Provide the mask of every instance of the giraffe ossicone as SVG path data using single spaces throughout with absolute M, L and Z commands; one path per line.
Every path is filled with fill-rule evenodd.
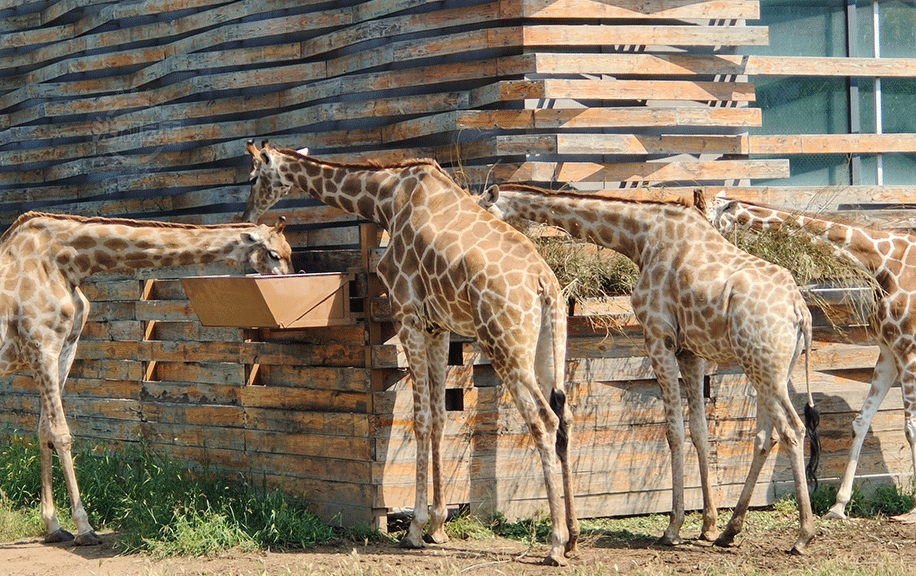
M 854 438 L 834 504 L 825 517 L 847 519 L 846 507 L 852 496 L 855 475 L 862 448 L 873 419 L 894 382 L 900 382 L 904 409 L 904 434 L 910 448 L 911 461 L 916 468 L 916 235 L 899 232 L 878 230 L 844 224 L 803 213 L 729 199 L 721 192 L 708 204 L 708 217 L 725 234 L 737 227 L 745 227 L 759 230 L 787 225 L 805 233 L 812 241 L 826 245 L 839 257 L 844 258 L 873 278 L 879 290 L 869 318 L 875 332 L 879 353 L 870 383 L 870 390 L 852 426 Z M 916 506 L 908 512 L 892 518 L 905 523 L 916 523 Z
M 134 220 L 97 218 L 30 212 L 19 217 L 0 239 L 0 375 L 30 371 L 40 396 L 39 439 L 41 458 L 41 516 L 46 528 L 46 543 L 74 540 L 77 545 L 94 545 L 100 543 L 83 506 L 72 461 L 72 436 L 63 410 L 62 395 L 66 380 L 75 357 L 78 340 L 88 316 L 89 302 L 79 288 L 80 283 L 93 273 L 207 263 L 226 260 L 246 263 L 261 273 L 280 274 L 290 272 L 290 247 L 282 233 L 283 222 L 274 227 L 243 224 L 217 226 L 198 226 Z M 57 451 L 71 502 L 72 516 L 78 532 L 75 537 L 59 525 L 53 499 L 52 482 L 52 449 Z
M 417 446 L 415 515 L 402 546 L 424 547 L 423 527 L 429 519 L 427 541 L 446 542 L 442 444 L 445 418 L 445 383 L 450 331 L 475 338 L 510 392 L 531 433 L 541 458 L 552 522 L 550 549 L 545 563 L 560 565 L 576 550 L 579 531 L 574 505 L 574 489 L 567 449 L 572 414 L 565 401 L 566 312 L 564 302 L 554 274 L 525 236 L 487 213 L 432 160 L 416 160 L 387 166 L 331 163 L 263 143 L 260 150 L 250 141 L 246 147 L 253 160 L 253 181 L 244 218 L 252 222 L 292 188 L 324 202 L 377 223 L 388 231 L 391 239 L 378 265 L 378 274 L 386 286 L 413 381 L 414 429 Z M 433 503 L 430 511 L 427 492 L 430 456 L 432 461 Z
M 816 532 L 806 480 L 803 449 L 806 433 L 812 437 L 812 457 L 819 448 L 810 418 L 814 415 L 810 392 L 805 426 L 795 411 L 787 390 L 789 375 L 800 354 L 811 349 L 811 316 L 795 282 L 786 270 L 742 252 L 723 238 L 689 202 L 636 201 L 606 194 L 582 194 L 555 192 L 527 186 L 508 185 L 491 187 L 478 197 L 480 204 L 502 219 L 533 221 L 563 228 L 575 237 L 612 249 L 630 258 L 641 271 L 631 297 L 634 314 L 642 327 L 648 355 L 662 392 L 671 458 L 673 490 L 671 520 L 659 542 L 670 545 L 681 542 L 679 533 L 685 517 L 684 490 L 684 430 L 678 374 L 683 379 L 688 403 L 691 438 L 698 454 L 703 498 L 703 521 L 700 537 L 728 547 L 740 531 L 759 475 L 771 448 L 780 440 L 790 454 L 800 518 L 800 531 L 792 551 L 803 555 Z M 706 361 L 739 363 L 757 391 L 757 432 L 752 465 L 731 519 L 721 535 L 716 531 L 717 514 L 709 468 L 709 443 L 703 396 Z

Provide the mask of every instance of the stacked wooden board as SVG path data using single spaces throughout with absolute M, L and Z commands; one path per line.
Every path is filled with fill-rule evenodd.
M 888 204 L 913 203 L 913 191 L 903 187 L 759 188 L 753 181 L 788 176 L 787 154 L 916 150 L 914 135 L 833 135 L 751 136 L 746 131 L 762 123 L 752 84 L 754 75 L 913 76 L 916 68 L 907 60 L 749 57 L 737 54 L 740 47 L 767 43 L 767 28 L 754 25 L 760 6 L 750 0 L 354 0 L 336 3 L 284 0 L 0 1 L 0 224 L 7 225 L 26 209 L 218 224 L 242 213 L 250 167 L 243 142 L 254 137 L 342 161 L 434 157 L 469 189 L 504 181 L 593 189 L 656 185 L 685 196 L 698 187 L 787 206 L 835 209 L 854 200 Z M 299 196 L 282 202 L 266 219 L 285 213 L 298 267 L 313 271 L 357 269 L 366 287 L 352 326 L 269 332 L 200 326 L 176 278 L 191 274 L 239 273 L 238 268 L 172 269 L 94 278 L 85 288 L 94 305 L 64 399 L 72 427 L 80 440 L 135 441 L 140 435 L 171 456 L 254 476 L 307 495 L 327 520 L 383 525 L 386 513 L 413 505 L 413 454 L 409 381 L 385 311 L 377 308 L 369 254 L 379 237 L 352 216 Z M 635 326 L 609 332 L 574 318 L 570 342 L 571 398 L 578 417 L 574 438 L 582 509 L 585 515 L 627 514 L 668 509 L 669 466 L 658 395 Z M 544 508 L 537 459 L 512 405 L 472 343 L 456 340 L 451 354 L 448 441 L 449 501 L 520 517 Z M 876 350 L 858 328 L 849 328 L 846 345 L 826 330 L 818 338 L 815 386 L 824 404 L 828 471 L 839 475 L 853 415 L 860 405 Z M 732 503 L 748 466 L 754 407 L 745 382 L 729 366 L 710 374 L 708 410 L 723 506 Z M 859 472 L 881 478 L 909 473 L 901 432 L 899 396 L 878 417 Z M 31 430 L 37 423 L 37 398 L 27 376 L 0 379 L 0 419 L 14 428 Z M 782 459 L 764 473 L 755 503 L 767 503 L 789 475 Z M 884 223 L 911 225 L 908 213 L 878 213 Z M 696 504 L 697 474 L 690 472 L 691 504 Z

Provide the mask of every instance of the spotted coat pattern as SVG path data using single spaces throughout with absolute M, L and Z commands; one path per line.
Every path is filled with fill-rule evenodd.
M 39 435 L 42 469 L 41 514 L 46 527 L 46 542 L 75 539 L 59 526 L 52 494 L 52 448 L 58 452 L 71 501 L 72 513 L 78 532 L 75 540 L 80 546 L 99 543 L 82 504 L 71 457 L 72 438 L 62 405 L 62 393 L 89 310 L 89 302 L 77 286 L 91 274 L 104 271 L 120 271 L 227 260 L 246 262 L 263 273 L 287 273 L 290 267 L 290 248 L 280 229 L 252 225 L 194 226 L 58 215 L 30 212 L 20 217 L 0 238 L 0 375 L 23 371 L 31 372 L 40 396 Z
M 660 542 L 676 544 L 684 517 L 683 447 L 685 439 L 678 374 L 682 376 L 689 405 L 691 438 L 698 452 L 704 501 L 702 539 L 716 539 L 716 509 L 709 471 L 709 446 L 703 399 L 703 382 L 707 361 L 740 364 L 757 391 L 758 430 L 752 467 L 731 521 L 716 542 L 727 546 L 740 531 L 753 489 L 768 452 L 780 440 L 790 453 L 800 511 L 801 530 L 794 549 L 801 554 L 814 535 L 814 524 L 805 477 L 803 458 L 805 428 L 788 397 L 787 384 L 794 363 L 810 341 L 811 317 L 792 277 L 785 270 L 738 250 L 721 236 L 697 209 L 678 203 L 628 201 L 608 195 L 580 195 L 554 192 L 525 186 L 494 186 L 481 195 L 480 203 L 492 213 L 504 219 L 523 219 L 560 227 L 573 236 L 620 252 L 638 265 L 640 273 L 630 301 L 644 333 L 647 352 L 662 391 L 672 463 L 673 497 L 671 519 Z
M 423 527 L 429 518 L 428 541 L 447 541 L 443 526 L 447 514 L 441 476 L 445 396 L 444 390 L 449 332 L 476 338 L 526 421 L 542 461 L 552 523 L 551 549 L 545 562 L 560 565 L 576 548 L 579 529 L 574 509 L 572 475 L 565 453 L 568 436 L 561 434 L 562 451 L 557 445 L 558 430 L 568 429 L 572 415 L 567 407 L 556 413 L 549 403 L 555 398 L 565 398 L 566 315 L 564 303 L 555 276 L 526 237 L 486 212 L 433 161 L 414 161 L 391 166 L 335 164 L 265 144 L 261 150 L 249 142 L 248 149 L 254 160 L 254 180 L 244 218 L 254 219 L 291 189 L 302 191 L 331 205 L 373 221 L 387 230 L 391 240 L 378 265 L 378 273 L 387 288 L 413 381 L 414 428 L 417 444 L 416 498 L 413 519 L 402 546 L 423 547 Z M 430 451 L 432 456 L 433 506 L 429 512 L 427 491 Z M 559 488 L 557 456 L 562 470 L 563 493 Z
M 720 197 L 710 204 L 710 217 L 719 229 L 727 234 L 737 226 L 764 229 L 786 224 L 803 231 L 814 241 L 826 244 L 839 256 L 846 259 L 874 278 L 880 293 L 871 311 L 871 322 L 876 331 L 879 355 L 871 380 L 870 390 L 853 424 L 854 439 L 834 505 L 826 515 L 832 518 L 847 518 L 845 510 L 851 498 L 856 469 L 863 444 L 872 421 L 889 390 L 896 380 L 901 386 L 904 408 L 904 433 L 909 444 L 913 463 L 916 467 L 916 235 L 862 228 L 769 207 L 734 201 Z M 907 523 L 916 523 L 916 509 L 894 518 Z

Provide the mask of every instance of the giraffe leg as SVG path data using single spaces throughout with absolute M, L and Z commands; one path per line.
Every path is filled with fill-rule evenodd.
M 541 392 L 533 383 L 520 388 L 514 387 L 513 398 L 529 428 L 541 459 L 552 523 L 550 550 L 543 563 L 550 565 L 559 566 L 566 565 L 566 545 L 569 539 L 569 533 L 565 518 L 565 508 L 562 504 L 556 452 L 556 432 L 559 425 L 559 421 Z
M 573 421 L 573 414 L 566 400 L 565 385 L 565 358 L 566 354 L 565 341 L 565 315 L 556 320 L 561 326 L 550 325 L 543 327 L 539 336 L 535 361 L 536 377 L 542 393 L 550 398 L 550 406 L 556 416 L 560 418 L 555 451 L 560 463 L 563 481 L 563 493 L 565 498 L 567 530 L 569 534 L 565 552 L 566 557 L 574 556 L 578 551 L 578 542 L 580 531 L 575 502 L 575 486 L 569 454 Z
M 771 414 L 771 418 L 776 424 L 776 430 L 783 445 L 788 451 L 793 474 L 800 524 L 799 535 L 790 553 L 800 555 L 806 554 L 808 546 L 815 537 L 816 533 L 815 523 L 808 489 L 804 458 L 805 427 L 795 410 L 785 388 L 780 391 L 778 402 L 782 410 L 782 414 Z
M 912 361 L 907 363 L 906 367 L 902 370 L 901 379 L 901 384 L 904 402 L 905 420 L 905 435 L 909 444 L 915 470 L 916 468 L 916 368 Z M 891 518 L 892 520 L 908 524 L 916 524 L 916 506 L 908 512 Z
M 757 430 L 754 443 L 752 464 L 733 514 L 726 527 L 715 541 L 715 545 L 719 546 L 728 547 L 732 545 L 735 537 L 742 531 L 745 517 L 758 477 L 767 458 L 775 443 L 772 433 L 772 424 L 766 411 L 758 400 L 756 423 Z
M 705 405 L 703 392 L 706 361 L 693 354 L 680 354 L 678 358 L 681 374 L 685 384 L 689 410 L 691 440 L 697 452 L 703 499 L 703 522 L 699 539 L 711 542 L 717 538 L 718 532 L 716 525 L 717 521 L 717 512 L 713 490 L 713 484 L 710 480 L 709 446 L 708 427 L 705 412 Z
M 53 443 L 49 426 L 44 410 L 43 409 L 40 417 L 38 433 L 40 449 L 41 469 L 41 516 L 46 528 L 45 542 L 53 543 L 73 540 L 74 536 L 60 526 L 57 516 L 53 496 L 52 478 L 53 456 Z
M 660 544 L 672 546 L 682 542 L 679 533 L 685 519 L 684 482 L 684 446 L 686 437 L 678 379 L 678 364 L 671 346 L 666 345 L 666 340 L 673 342 L 670 337 L 666 339 L 649 337 L 650 330 L 646 329 L 647 350 L 662 393 L 666 422 L 666 436 L 671 454 L 672 484 L 672 507 L 668 526 L 659 540 Z
M 429 518 L 428 503 L 428 479 L 432 412 L 429 376 L 429 367 L 427 359 L 427 340 L 416 315 L 409 315 L 403 318 L 398 333 L 400 341 L 405 351 L 413 381 L 412 388 L 414 407 L 414 431 L 416 442 L 416 474 L 414 515 L 405 537 L 401 540 L 400 545 L 406 548 L 422 548 L 426 545 L 423 538 L 423 530 Z
M 81 499 L 71 454 L 72 438 L 64 413 L 57 381 L 45 367 L 39 367 L 32 372 L 40 382 L 39 389 L 57 391 L 57 393 L 42 393 L 42 414 L 39 427 L 39 439 L 41 443 L 42 483 L 41 514 L 46 526 L 46 542 L 66 541 L 73 539 L 77 545 L 96 545 L 102 543 L 90 524 Z M 72 516 L 78 532 L 76 537 L 61 528 L 57 520 L 53 499 L 52 480 L 52 446 L 56 448 L 71 502 Z
M 870 390 L 866 399 L 859 413 L 853 422 L 852 426 L 854 437 L 844 474 L 836 496 L 835 503 L 825 515 L 825 518 L 836 519 L 847 519 L 846 507 L 851 499 L 856 469 L 861 450 L 872 421 L 885 397 L 896 378 L 898 372 L 893 355 L 884 344 L 879 344 L 879 357 L 872 376 Z
M 430 513 L 430 523 L 425 541 L 439 544 L 447 542 L 449 539 L 443 527 L 447 518 L 447 509 L 444 496 L 442 471 L 443 467 L 442 442 L 444 436 L 445 414 L 445 384 L 450 334 L 445 332 L 432 335 L 429 339 L 430 344 L 428 349 L 429 378 L 431 390 L 431 399 L 430 406 L 432 417 L 430 432 L 431 436 L 433 503 Z

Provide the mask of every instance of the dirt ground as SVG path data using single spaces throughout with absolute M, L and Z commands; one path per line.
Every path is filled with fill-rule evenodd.
M 46 545 L 38 538 L 0 544 L 0 574 L 22 576 L 57 576 L 61 574 L 111 576 L 223 575 L 228 576 L 322 575 L 343 576 L 496 574 L 524 576 L 556 574 L 754 574 L 777 575 L 823 564 L 836 567 L 827 573 L 847 572 L 842 567 L 867 568 L 889 563 L 911 567 L 916 565 L 916 525 L 903 525 L 880 519 L 854 519 L 849 522 L 818 520 L 819 535 L 807 557 L 796 557 L 786 553 L 794 541 L 794 528 L 759 528 L 749 524 L 734 548 L 722 549 L 691 541 L 674 548 L 658 546 L 651 535 L 616 537 L 613 533 L 584 538 L 578 557 L 571 559 L 568 567 L 558 569 L 540 565 L 546 549 L 542 546 L 527 547 L 523 542 L 493 538 L 477 540 L 457 540 L 420 551 L 403 550 L 390 543 L 359 545 L 343 540 L 312 549 L 283 553 L 228 553 L 214 558 L 179 558 L 153 560 L 143 555 L 121 555 L 113 545 L 117 535 L 103 532 L 103 545 L 80 549 L 67 544 Z M 907 568 L 893 573 L 908 574 Z

